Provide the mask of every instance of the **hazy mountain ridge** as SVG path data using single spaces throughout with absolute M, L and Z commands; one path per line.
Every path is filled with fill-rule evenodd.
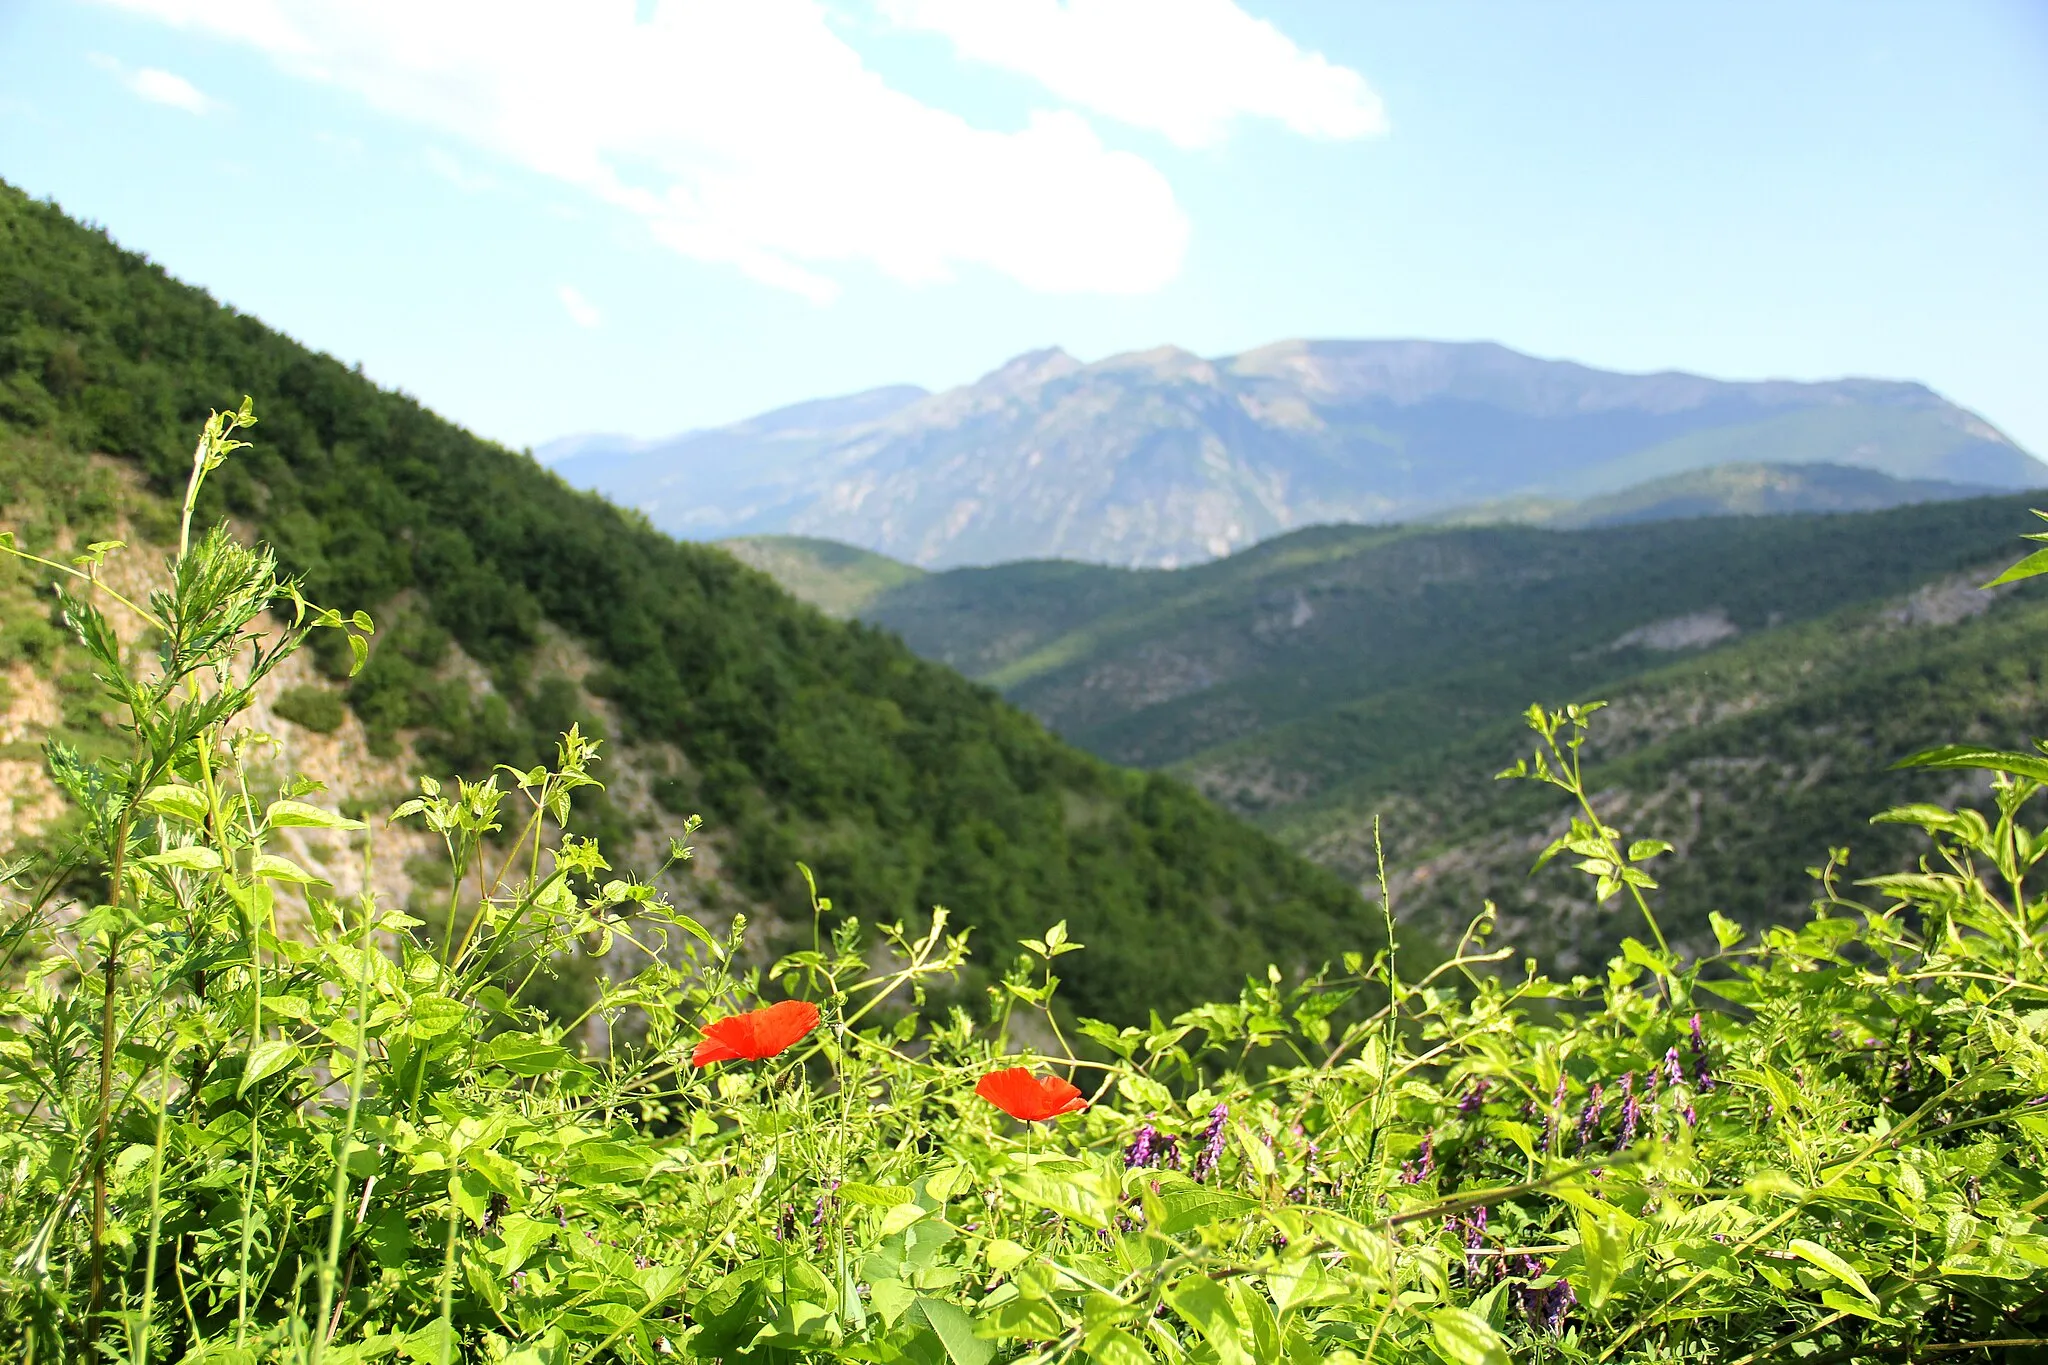
M 807 405 L 667 442 L 542 448 L 564 477 L 641 508 L 661 527 L 689 536 L 792 534 L 828 537 L 928 568 L 1049 557 L 1132 565 L 1199 563 L 1306 524 L 1410 521 L 1501 498 L 1581 500 L 1723 463 L 1856 466 L 1902 479 L 2010 489 L 2048 484 L 2048 470 L 1983 419 L 1917 384 L 1874 380 L 1725 382 L 1679 372 L 1633 376 L 1529 357 L 1490 343 L 1292 341 L 1212 360 L 1169 346 L 1084 364 L 1056 348 L 1022 355 L 974 384 L 921 397 L 902 389 Z M 835 404 L 858 404 L 845 426 L 826 429 Z

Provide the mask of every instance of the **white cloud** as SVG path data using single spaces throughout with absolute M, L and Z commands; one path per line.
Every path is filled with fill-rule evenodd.
M 1037 290 L 1127 293 L 1154 290 L 1178 273 L 1189 227 L 1163 174 L 1140 157 L 1105 147 L 1082 116 L 1066 111 L 1034 113 L 1018 131 L 985 130 L 891 88 L 836 33 L 816 0 L 666 0 L 642 23 L 629 0 L 109 0 L 127 9 L 257 47 L 290 72 L 352 92 L 378 109 L 570 185 L 643 219 L 656 238 L 688 257 L 734 265 L 756 279 L 824 301 L 838 292 L 833 267 L 866 264 L 907 283 L 941 282 L 968 267 L 990 268 Z
M 594 329 L 600 325 L 602 318 L 601 312 L 575 288 L 565 284 L 558 288 L 557 295 L 572 322 L 583 329 Z
M 1231 0 L 878 0 L 883 14 L 900 25 L 944 34 L 962 56 L 1024 74 L 1061 97 L 1126 123 L 1162 133 L 1183 147 L 1212 145 L 1240 118 L 1269 118 L 1302 135 L 1349 140 L 1387 131 L 1383 103 L 1358 73 L 1301 49 L 1271 24 L 1248 15 Z
M 91 54 L 90 59 L 94 65 L 113 74 L 130 91 L 146 101 L 182 110 L 195 115 L 204 115 L 221 107 L 219 102 L 198 89 L 186 79 L 168 71 L 156 68 L 130 69 L 116 59 L 100 54 Z

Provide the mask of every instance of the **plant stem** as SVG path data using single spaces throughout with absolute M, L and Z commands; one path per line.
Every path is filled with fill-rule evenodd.
M 176 1048 L 165 1059 L 161 1080 L 150 1183 L 150 1210 L 142 1305 L 134 1352 L 136 1365 L 148 1365 L 156 1276 L 157 1245 L 161 1227 L 162 1179 L 167 1128 L 167 1111 Z
M 111 926 L 107 932 L 107 947 L 103 963 L 98 1086 L 93 1153 L 93 1204 L 88 1322 L 101 1310 L 104 1288 L 104 1248 L 107 1206 L 106 1160 L 111 1116 L 113 1067 L 116 1048 L 115 997 L 119 974 L 119 930 Z M 119 911 L 125 854 L 133 807 L 125 808 L 117 827 L 109 877 L 109 910 Z
M 329 1337 L 334 1329 L 331 1317 L 335 1308 L 335 1286 L 341 1246 L 348 1177 L 347 1168 L 362 1095 L 367 1047 L 368 954 L 371 950 L 372 894 L 371 857 L 366 833 L 365 869 L 360 932 L 358 936 L 358 976 L 355 1009 L 356 1023 L 348 1104 L 344 1129 L 337 1147 L 327 1245 L 321 1268 L 319 1308 L 310 1355 L 310 1365 L 321 1365 Z

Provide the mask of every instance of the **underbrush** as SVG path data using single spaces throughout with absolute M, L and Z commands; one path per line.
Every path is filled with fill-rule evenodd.
M 389 817 L 436 831 L 447 847 L 446 906 L 423 918 L 332 888 L 287 856 L 295 828 L 350 839 L 367 865 L 378 831 L 317 804 L 311 783 L 252 789 L 265 739 L 237 723 L 256 683 L 319 630 L 361 664 L 371 622 L 308 604 L 266 551 L 190 529 L 192 502 L 247 410 L 213 420 L 197 453 L 169 589 L 136 604 L 97 580 L 106 544 L 70 563 L 63 612 L 119 725 L 121 746 L 94 758 L 53 743 L 49 766 L 80 812 L 74 842 L 37 863 L 10 865 L 0 1072 L 0 1349 L 20 1361 L 776 1362 L 1450 1361 L 2025 1359 L 2047 1326 L 2048 903 L 2027 887 L 2048 835 L 2025 822 L 2048 758 L 1955 748 L 1921 761 L 1995 772 L 1995 818 L 1923 805 L 1881 814 L 1931 842 L 1919 872 L 1851 882 L 1841 850 L 1817 869 L 1813 918 L 1754 938 L 1717 918 L 1718 951 L 1689 962 L 1666 950 L 1653 911 L 1655 842 L 1626 843 L 1593 809 L 1577 761 L 1595 707 L 1531 711 L 1536 750 L 1512 775 L 1549 783 L 1574 804 L 1574 827 L 1551 854 L 1576 858 L 1597 898 L 1627 897 L 1645 922 L 1602 978 L 1554 982 L 1489 942 L 1490 912 L 1420 981 L 1386 951 L 1295 980 L 1274 971 L 1227 1000 L 1134 1027 L 1066 1018 L 1056 1006 L 1066 927 L 1029 941 L 979 1013 L 947 1003 L 967 946 L 939 910 L 923 926 L 865 926 L 813 894 L 814 946 L 764 966 L 748 956 L 743 921 L 712 933 L 565 827 L 574 793 L 597 782 L 598 744 L 571 727 L 551 764 L 422 789 Z M 613 962 L 582 1016 L 538 1005 L 559 962 Z M 124 648 L 97 604 L 139 614 L 143 645 Z

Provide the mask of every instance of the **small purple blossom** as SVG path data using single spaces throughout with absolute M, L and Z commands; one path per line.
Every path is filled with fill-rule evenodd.
M 1531 1256 L 1525 1255 L 1519 1259 L 1519 1274 L 1523 1282 L 1512 1290 L 1513 1300 L 1532 1325 L 1554 1335 L 1561 1334 L 1569 1310 L 1576 1302 L 1576 1295 L 1566 1278 L 1559 1277 L 1550 1285 L 1540 1289 L 1534 1285 L 1548 1274 L 1545 1264 Z
M 1591 1142 L 1599 1123 L 1603 1107 L 1603 1086 L 1596 1081 L 1591 1088 L 1579 1121 L 1576 1138 L 1578 1150 L 1583 1150 Z
M 1540 1318 L 1540 1327 L 1554 1335 L 1561 1335 L 1569 1310 L 1576 1302 L 1576 1295 L 1568 1279 L 1560 1277 L 1545 1293 Z
M 1195 1181 L 1202 1182 L 1214 1171 L 1221 1157 L 1225 1143 L 1225 1130 L 1228 1117 L 1228 1105 L 1220 1102 L 1210 1111 L 1209 1120 L 1201 1135 L 1202 1149 L 1196 1154 L 1191 1174 Z
M 1641 1113 L 1640 1101 L 1634 1091 L 1634 1073 L 1630 1072 L 1624 1075 L 1622 1083 L 1623 1106 L 1621 1131 L 1615 1148 L 1617 1152 L 1628 1148 L 1637 1137 Z
M 1675 1087 L 1683 1083 L 1684 1075 L 1677 1047 L 1673 1046 L 1667 1050 L 1664 1061 L 1665 1077 L 1669 1084 Z
M 1469 1117 L 1480 1110 L 1486 1102 L 1486 1096 L 1491 1086 L 1490 1080 L 1482 1077 L 1475 1080 L 1469 1090 L 1460 1100 L 1457 1106 L 1457 1112 L 1464 1117 Z
M 1402 1184 L 1418 1184 L 1430 1177 L 1435 1169 L 1433 1141 L 1433 1132 L 1425 1135 L 1416 1160 L 1403 1162 L 1400 1178 Z
M 1468 1217 L 1462 1220 L 1463 1239 L 1466 1252 L 1466 1270 L 1467 1284 L 1477 1285 L 1483 1259 L 1478 1253 L 1485 1243 L 1489 1209 L 1484 1204 L 1474 1208 Z
M 1159 1132 L 1148 1122 L 1137 1129 L 1123 1157 L 1126 1169 L 1150 1168 L 1159 1163 Z
M 1694 1063 L 1694 1078 L 1697 1088 L 1704 1093 L 1714 1089 L 1714 1081 L 1709 1067 L 1707 1046 L 1702 1027 L 1700 1014 L 1695 1013 L 1690 1020 L 1691 1045 Z

